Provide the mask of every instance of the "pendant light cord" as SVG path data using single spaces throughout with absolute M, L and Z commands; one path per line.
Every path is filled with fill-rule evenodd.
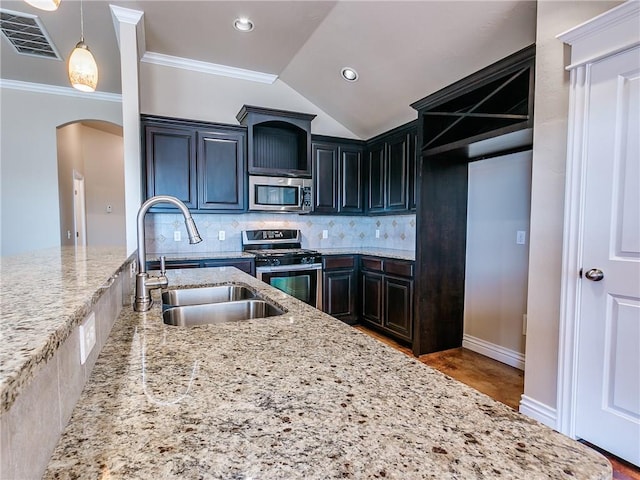
M 84 38 L 83 19 L 83 2 L 84 1 L 80 0 L 80 4 L 81 22 L 81 42 L 85 43 L 84 42 Z

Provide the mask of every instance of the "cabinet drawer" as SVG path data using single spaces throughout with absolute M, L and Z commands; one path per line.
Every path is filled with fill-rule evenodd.
M 362 257 L 361 262 L 362 268 L 364 269 L 378 271 L 383 271 L 383 260 L 381 259 L 369 257 Z
M 331 256 L 327 257 L 323 257 L 322 261 L 323 263 L 323 269 L 328 270 L 335 269 L 350 268 L 354 268 L 355 264 L 355 260 L 353 256 Z
M 386 260 L 384 264 L 384 269 L 385 273 L 401 276 L 408 277 L 413 277 L 414 266 L 412 263 L 400 261 L 390 260 Z

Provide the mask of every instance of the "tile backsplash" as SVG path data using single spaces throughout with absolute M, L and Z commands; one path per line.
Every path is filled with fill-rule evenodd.
M 194 245 L 189 244 L 182 215 L 165 213 L 148 214 L 145 221 L 147 253 L 227 252 L 241 250 L 241 234 L 242 230 L 261 229 L 299 229 L 302 233 L 302 247 L 307 248 L 336 248 L 369 247 L 414 250 L 416 234 L 416 214 L 368 217 L 358 216 L 330 216 L 287 214 L 249 213 L 235 215 L 225 214 L 194 214 L 193 217 L 203 241 Z M 173 240 L 175 231 L 180 231 L 180 241 Z M 224 231 L 225 240 L 219 240 L 219 231 Z M 327 238 L 323 238 L 324 229 L 327 233 Z M 380 237 L 375 238 L 377 229 Z

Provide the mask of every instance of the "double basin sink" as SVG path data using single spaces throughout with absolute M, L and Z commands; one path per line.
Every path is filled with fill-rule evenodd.
M 163 314 L 163 320 L 165 324 L 176 326 L 193 326 L 207 324 L 216 324 L 282 315 L 284 311 L 266 300 L 248 288 L 240 285 L 222 285 L 218 286 L 170 290 L 162 292 Z

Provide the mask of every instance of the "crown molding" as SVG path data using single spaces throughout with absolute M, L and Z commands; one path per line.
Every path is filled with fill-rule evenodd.
M 142 57 L 141 62 L 204 73 L 268 84 L 273 84 L 278 77 L 277 75 L 260 72 L 234 67 L 167 55 L 153 52 L 146 52 Z
M 4 88 L 31 92 L 74 97 L 92 100 L 108 101 L 122 103 L 122 96 L 118 94 L 103 92 L 84 93 L 70 87 L 63 87 L 51 85 L 14 80 L 0 79 L 0 88 Z

